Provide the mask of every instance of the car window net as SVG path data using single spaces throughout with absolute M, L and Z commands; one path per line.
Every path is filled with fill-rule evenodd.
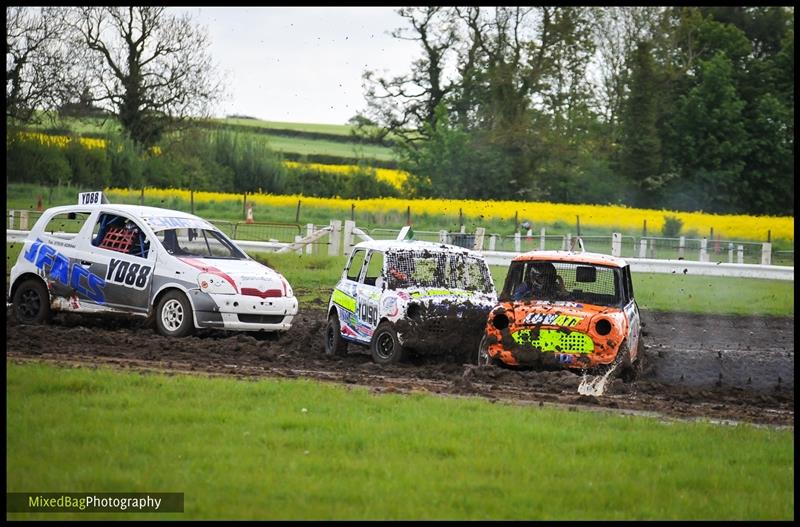
M 577 263 L 530 261 L 512 262 L 502 294 L 500 299 L 522 301 L 536 300 L 547 301 L 567 301 L 608 306 L 618 305 L 621 300 L 619 281 L 620 271 L 615 268 Z M 594 281 L 577 281 L 579 267 L 594 268 Z
M 389 287 L 393 289 L 410 288 L 414 287 L 458 289 L 488 293 L 493 290 L 493 283 L 487 267 L 481 259 L 469 255 L 454 253 L 426 251 L 397 251 L 386 254 L 386 268 Z

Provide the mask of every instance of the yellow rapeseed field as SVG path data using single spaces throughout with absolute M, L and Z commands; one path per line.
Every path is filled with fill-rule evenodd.
M 55 135 L 33 132 L 24 132 L 19 132 L 19 137 L 26 140 L 36 140 L 48 146 L 52 145 L 64 148 L 71 142 L 72 138 L 64 135 Z M 103 149 L 107 148 L 107 143 L 106 139 L 81 137 L 80 136 L 79 141 L 81 145 L 88 149 Z M 149 152 L 155 155 L 161 155 L 161 149 L 158 145 L 150 147 Z
M 298 168 L 302 167 L 325 172 L 350 174 L 359 168 L 353 165 L 342 165 L 311 163 L 303 163 L 291 161 L 285 161 L 284 165 L 289 168 Z M 384 181 L 399 189 L 408 177 L 408 173 L 400 170 L 383 168 L 373 168 L 376 174 L 377 179 Z
M 534 228 L 558 222 L 573 224 L 579 215 L 582 227 L 594 227 L 615 230 L 640 230 L 646 219 L 648 232 L 658 235 L 661 231 L 665 216 L 675 216 L 683 221 L 683 232 L 696 231 L 699 236 L 708 236 L 710 228 L 714 228 L 714 235 L 729 239 L 764 240 L 769 230 L 773 238 L 793 239 L 794 222 L 792 217 L 784 217 L 710 214 L 699 212 L 680 212 L 630 208 L 622 206 L 584 205 L 539 202 L 490 201 L 430 199 L 375 198 L 371 199 L 352 199 L 322 198 L 292 195 L 251 194 L 247 198 L 257 206 L 274 207 L 294 207 L 300 199 L 305 207 L 317 207 L 331 210 L 332 214 L 349 214 L 351 204 L 355 203 L 358 211 L 381 213 L 395 212 L 402 215 L 410 205 L 413 215 L 425 214 L 431 217 L 441 216 L 456 217 L 462 210 L 465 218 L 513 220 L 516 211 L 520 222 L 527 220 L 533 223 Z M 175 197 L 189 201 L 191 193 L 187 190 L 146 188 L 147 197 L 164 198 Z M 213 200 L 218 202 L 227 200 L 241 201 L 241 194 L 206 192 L 194 192 L 194 202 Z M 109 195 L 127 196 L 131 191 L 124 189 L 108 189 Z
M 19 132 L 19 136 L 23 139 L 30 140 L 37 140 L 43 144 L 48 145 L 54 145 L 63 148 L 67 146 L 71 140 L 70 136 L 60 135 L 54 135 L 32 132 Z M 102 139 L 81 137 L 79 140 L 81 145 L 89 149 L 105 149 L 107 145 L 106 140 Z

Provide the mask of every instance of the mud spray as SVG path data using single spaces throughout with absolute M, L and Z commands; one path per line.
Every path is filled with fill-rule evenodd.
M 619 365 L 618 362 L 602 375 L 598 376 L 591 376 L 584 372 L 579 386 L 578 387 L 578 392 L 580 395 L 593 396 L 600 396 L 604 394 L 608 380 Z

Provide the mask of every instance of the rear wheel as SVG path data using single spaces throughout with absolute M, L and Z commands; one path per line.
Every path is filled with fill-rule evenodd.
M 332 313 L 327 322 L 325 333 L 325 354 L 333 356 L 344 356 L 347 352 L 347 344 L 341 336 L 341 326 L 337 313 Z
M 184 294 L 178 291 L 173 290 L 165 294 L 161 299 L 158 304 L 155 315 L 156 328 L 161 335 L 172 337 L 183 337 L 192 333 L 194 329 L 193 317 L 191 304 Z
M 50 304 L 50 296 L 46 286 L 42 281 L 33 279 L 26 280 L 17 287 L 12 300 L 17 321 L 22 324 L 32 325 L 45 323 L 49 321 L 51 315 Z
M 401 344 L 394 328 L 392 324 L 388 322 L 381 322 L 374 332 L 370 347 L 373 359 L 376 363 L 381 364 L 397 363 L 403 361 L 406 357 L 407 351 Z

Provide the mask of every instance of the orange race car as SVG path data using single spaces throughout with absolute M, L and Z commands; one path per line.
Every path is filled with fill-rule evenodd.
M 640 369 L 643 355 L 640 314 L 634 298 L 630 268 L 624 260 L 606 255 L 582 252 L 552 251 L 533 251 L 512 259 L 499 303 L 490 312 L 484 334 L 477 353 L 478 364 L 498 363 L 513 366 L 556 367 L 591 370 L 600 373 Z

